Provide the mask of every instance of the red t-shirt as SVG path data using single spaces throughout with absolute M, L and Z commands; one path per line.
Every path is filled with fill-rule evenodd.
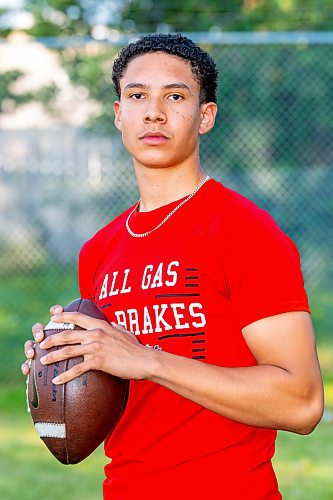
M 289 311 L 309 310 L 301 272 L 298 252 L 294 244 L 278 227 L 270 216 L 247 199 L 211 179 L 158 230 L 143 238 L 134 238 L 126 231 L 125 222 L 132 208 L 122 214 L 97 233 L 82 249 L 79 262 L 79 280 L 82 297 L 90 299 L 103 309 L 110 320 L 119 323 L 136 334 L 142 344 L 203 362 L 226 367 L 253 366 L 256 362 L 243 338 L 242 328 L 258 319 Z M 113 460 L 105 468 L 104 497 L 111 500 L 154 499 L 278 499 L 280 495 L 271 462 L 274 451 L 276 434 L 274 430 L 256 428 L 232 421 L 149 381 L 131 381 L 128 405 L 115 431 L 105 440 L 105 454 Z M 135 211 L 130 218 L 130 228 L 136 232 L 145 232 L 155 227 L 179 202 L 175 202 L 150 212 L 142 213 Z

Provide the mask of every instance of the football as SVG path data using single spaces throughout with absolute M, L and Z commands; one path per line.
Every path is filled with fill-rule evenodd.
M 34 358 L 31 363 L 29 375 L 27 379 L 27 400 L 28 410 L 31 414 L 35 427 L 40 437 L 54 456 L 63 464 L 75 464 L 80 462 L 92 453 L 106 437 L 116 426 L 126 406 L 129 388 L 129 381 L 114 376 L 101 371 L 90 370 L 66 384 L 54 385 L 51 379 L 83 361 L 83 356 L 73 358 L 48 365 L 41 365 L 40 358 L 47 353 L 36 344 Z M 92 302 L 85 299 L 77 299 L 66 306 L 63 311 L 70 312 L 78 311 L 97 319 L 107 320 L 103 312 Z M 45 338 L 49 336 L 67 329 L 76 330 L 83 329 L 71 323 L 56 323 L 51 320 L 44 330 Z M 50 348 L 50 351 L 63 347 Z

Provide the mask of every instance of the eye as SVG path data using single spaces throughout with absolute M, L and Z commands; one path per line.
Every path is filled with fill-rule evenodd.
M 135 94 L 131 94 L 129 97 L 134 100 L 140 100 L 144 98 L 145 97 L 143 93 L 133 93 Z
M 174 101 L 178 101 L 183 100 L 183 96 L 179 94 L 172 94 L 168 96 L 168 99 Z

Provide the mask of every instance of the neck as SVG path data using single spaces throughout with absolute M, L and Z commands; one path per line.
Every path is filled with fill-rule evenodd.
M 139 168 L 136 166 L 135 171 L 141 198 L 140 207 L 140 212 L 145 212 L 153 210 L 167 204 L 171 203 L 188 195 L 194 191 L 206 175 L 201 167 L 199 163 L 191 168 L 181 169 L 179 167 L 151 168 Z

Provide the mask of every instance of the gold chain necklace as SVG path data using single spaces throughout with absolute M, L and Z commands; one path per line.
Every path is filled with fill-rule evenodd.
M 138 201 L 134 208 L 130 213 L 127 218 L 126 223 L 126 227 L 129 234 L 133 237 L 138 238 L 142 238 L 147 236 L 161 227 L 176 211 L 193 197 L 205 183 L 209 178 L 209 176 L 206 176 L 195 189 L 190 195 L 181 202 L 153 229 L 144 233 L 136 233 L 131 230 L 129 226 L 129 221 L 132 215 L 135 211 L 139 205 L 141 201 L 141 199 Z

